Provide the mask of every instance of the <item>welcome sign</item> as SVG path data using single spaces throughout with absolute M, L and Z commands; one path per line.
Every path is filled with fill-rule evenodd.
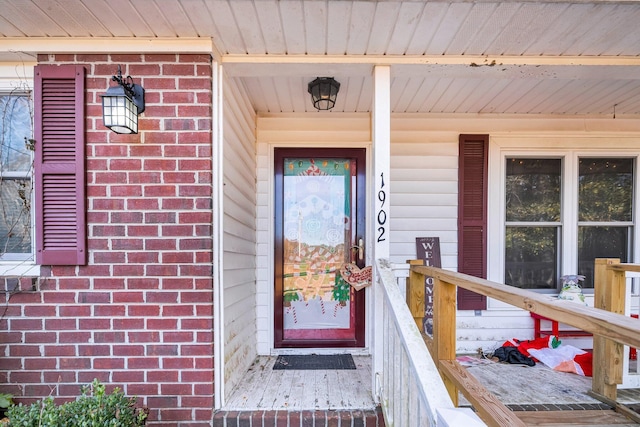
M 417 259 L 424 260 L 424 265 L 429 266 L 441 267 L 441 257 L 440 252 L 439 237 L 416 237 L 416 245 Z M 423 319 L 423 328 L 424 332 L 431 336 L 433 335 L 433 277 L 425 276 L 425 316 Z

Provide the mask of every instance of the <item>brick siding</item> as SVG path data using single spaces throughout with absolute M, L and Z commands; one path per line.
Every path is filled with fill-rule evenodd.
M 39 55 L 39 64 L 77 63 L 86 66 L 88 236 L 89 262 L 86 266 L 43 267 L 41 278 L 3 279 L 0 284 L 8 292 L 0 293 L 3 314 L 0 326 L 0 391 L 13 393 L 19 402 L 28 403 L 50 395 L 63 402 L 79 395 L 80 386 L 98 378 L 110 388 L 118 386 L 150 409 L 148 426 L 210 426 L 213 415 L 213 295 L 212 284 L 211 63 L 209 55 Z M 102 126 L 100 94 L 105 92 L 120 63 L 123 76 L 129 75 L 146 89 L 146 111 L 140 116 L 139 135 L 117 135 Z

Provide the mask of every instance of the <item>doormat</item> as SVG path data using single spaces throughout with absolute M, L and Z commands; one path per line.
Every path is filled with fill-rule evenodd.
M 273 370 L 355 370 L 356 368 L 353 358 L 350 354 L 341 354 L 339 355 L 281 355 L 276 358 Z

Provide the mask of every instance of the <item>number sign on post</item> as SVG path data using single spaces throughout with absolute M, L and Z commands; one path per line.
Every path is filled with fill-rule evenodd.
M 424 260 L 424 265 L 430 266 L 441 267 L 441 261 L 439 239 L 438 237 L 416 237 L 416 243 L 417 259 Z M 425 276 L 425 316 L 423 320 L 423 329 L 425 333 L 431 336 L 433 335 L 433 277 Z

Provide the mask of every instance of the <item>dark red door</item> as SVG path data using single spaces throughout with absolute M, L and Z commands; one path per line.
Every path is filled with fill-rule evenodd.
M 326 149 L 276 148 L 275 153 L 275 298 L 274 305 L 275 347 L 364 347 L 365 290 L 357 291 L 341 279 L 339 269 L 346 263 L 354 262 L 360 267 L 364 266 L 365 219 L 365 149 Z

